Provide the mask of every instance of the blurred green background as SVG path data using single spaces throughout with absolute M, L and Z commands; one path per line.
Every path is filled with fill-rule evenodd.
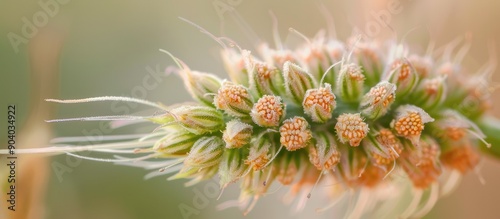
M 190 100 L 179 79 L 176 75 L 160 78 L 157 86 L 144 92 L 143 80 L 152 69 L 159 72 L 174 64 L 169 57 L 159 52 L 159 48 L 167 50 L 183 60 L 193 69 L 225 75 L 219 55 L 220 47 L 211 39 L 178 17 L 184 17 L 218 35 L 224 22 L 224 34 L 237 41 L 240 46 L 250 48 L 255 41 L 241 29 L 228 11 L 220 16 L 214 7 L 232 6 L 262 40 L 272 41 L 272 24 L 268 11 L 272 10 L 278 18 L 281 36 L 285 39 L 291 26 L 310 37 L 327 25 L 318 8 L 324 4 L 333 15 L 340 38 L 345 39 L 350 36 L 353 25 L 362 28 L 366 20 L 373 20 L 368 11 L 382 9 L 387 4 L 384 0 L 368 1 L 280 1 L 220 0 L 190 1 L 156 0 L 144 1 L 132 0 L 84 1 L 70 0 L 57 2 L 58 10 L 30 37 L 23 36 L 24 18 L 31 21 L 46 9 L 40 4 L 52 1 L 0 0 L 0 65 L 1 69 L 0 90 L 0 124 L 5 124 L 6 105 L 17 104 L 18 126 L 28 136 L 30 125 L 29 118 L 45 119 L 114 114 L 113 106 L 109 103 L 69 105 L 55 105 L 36 101 L 47 97 L 37 89 L 52 89 L 52 97 L 68 99 L 109 95 L 134 96 L 167 104 Z M 185 188 L 182 181 L 167 181 L 162 177 L 144 181 L 145 170 L 104 163 L 85 161 L 71 166 L 75 160 L 62 156 L 49 158 L 46 170 L 48 184 L 41 202 L 45 217 L 50 219 L 81 218 L 182 218 L 178 207 L 181 202 L 192 206 L 193 188 Z M 440 46 L 459 36 L 469 32 L 473 35 L 473 45 L 466 63 L 472 69 L 476 69 L 488 60 L 488 42 L 500 42 L 500 26 L 494 22 L 500 20 L 500 2 L 493 0 L 465 1 L 444 0 L 439 2 L 423 1 L 404 2 L 402 13 L 392 16 L 391 26 L 395 32 L 385 27 L 377 37 L 382 38 L 396 34 L 400 37 L 414 27 L 420 27 L 407 37 L 407 41 L 424 49 L 431 38 Z M 482 172 L 487 184 L 482 185 L 475 174 L 467 175 L 455 193 L 440 200 L 434 209 L 426 218 L 497 218 L 500 191 L 497 187 L 500 183 L 499 162 L 485 158 Z M 92 122 L 73 122 L 55 124 L 53 136 L 77 136 L 96 129 L 111 134 L 120 134 L 138 131 L 132 127 L 110 131 L 104 123 Z M 263 199 L 247 218 L 284 218 L 290 216 L 289 207 L 281 205 L 279 195 L 272 195 Z M 214 207 L 223 201 L 237 198 L 237 186 L 232 186 L 220 200 L 210 199 L 210 204 L 191 218 L 243 218 L 237 209 L 218 211 Z M 323 200 L 311 200 L 305 212 L 297 214 L 293 218 L 332 218 L 331 214 L 316 214 L 313 209 L 326 205 Z M 70 166 L 72 170 L 58 178 L 53 170 L 54 163 Z M 28 42 L 13 46 L 10 32 L 26 38 Z M 496 100 L 493 112 L 499 117 L 500 105 Z M 51 82 L 40 88 L 36 86 L 37 82 L 44 82 L 44 78 Z M 145 108 L 128 106 L 131 112 L 139 112 Z M 34 183 L 43 184 L 42 178 L 34 178 Z M 36 116 L 39 110 L 53 112 Z M 30 163 L 27 169 L 38 168 L 36 164 Z M 494 80 L 500 81 L 499 74 L 494 74 Z M 1 133 L 1 141 L 5 142 L 5 135 Z M 204 184 L 194 187 L 204 189 Z M 34 147 L 44 145 L 28 145 Z

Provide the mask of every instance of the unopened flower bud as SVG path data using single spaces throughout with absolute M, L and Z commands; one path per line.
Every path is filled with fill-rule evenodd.
M 185 165 L 178 173 L 168 178 L 168 180 L 171 180 L 185 178 L 191 178 L 193 179 L 188 182 L 184 185 L 189 186 L 194 185 L 204 180 L 207 180 L 212 178 L 216 175 L 219 168 L 219 166 L 218 165 L 214 165 L 207 167 L 193 167 Z
M 283 146 L 289 151 L 294 151 L 306 147 L 309 143 L 312 137 L 308 122 L 302 117 L 297 116 L 292 118 L 285 120 L 279 130 L 280 134 L 280 141 Z
M 413 93 L 411 98 L 415 101 L 411 101 L 425 109 L 432 109 L 438 106 L 444 101 L 446 97 L 447 89 L 445 81 L 446 81 L 446 76 L 441 76 L 434 78 L 426 78 L 421 81 L 417 89 Z
M 374 120 L 386 114 L 395 99 L 395 95 L 396 85 L 385 81 L 379 83 L 375 86 L 371 88 L 369 92 L 364 96 L 360 105 L 361 111 L 363 115 L 369 118 Z
M 307 90 L 302 104 L 304 111 L 304 113 L 311 117 L 314 122 L 318 122 L 323 123 L 327 121 L 332 117 L 332 113 L 336 106 L 335 97 L 332 91 L 330 84 L 326 83 L 324 87 L 312 89 Z
M 226 130 L 224 130 L 223 135 L 222 137 L 226 144 L 226 148 L 239 148 L 249 143 L 251 139 L 253 130 L 253 127 L 250 125 L 242 122 L 238 120 L 231 120 L 233 121 L 229 121 L 226 125 Z
M 246 157 L 246 150 L 236 149 L 230 149 L 223 152 L 222 160 L 219 166 L 220 186 L 225 188 L 229 184 L 235 182 L 243 176 L 247 171 L 249 167 L 245 162 L 244 158 Z
M 354 63 L 350 63 L 342 66 L 339 75 L 337 85 L 338 92 L 342 98 L 346 102 L 354 102 L 358 101 L 362 94 L 363 90 L 363 84 L 366 77 L 363 75 L 361 67 Z
M 184 132 L 180 131 L 178 132 L 174 132 L 161 139 L 155 143 L 153 149 L 160 153 L 161 155 L 166 156 L 186 155 L 189 151 L 193 145 L 201 136 L 188 132 Z
M 283 71 L 285 83 L 284 84 L 287 92 L 291 99 L 298 104 L 301 104 L 304 98 L 304 96 L 307 90 L 315 87 L 315 80 L 313 76 L 297 65 L 290 62 L 285 62 Z
M 251 111 L 250 115 L 254 123 L 262 127 L 274 127 L 279 125 L 281 121 L 285 116 L 286 113 L 285 106 L 282 102 L 282 100 L 280 96 L 265 95 L 258 100 L 254 105 Z
M 253 94 L 258 97 L 262 97 L 264 95 L 269 95 L 278 94 L 282 91 L 282 87 L 280 87 L 283 83 L 283 79 L 281 73 L 277 68 L 266 63 L 254 60 L 251 56 L 245 59 L 246 65 L 247 70 L 249 74 L 249 87 Z
M 209 137 L 202 137 L 195 142 L 184 162 L 185 165 L 194 168 L 204 168 L 219 164 L 221 160 L 224 149 L 224 144 L 223 140 L 219 137 L 215 136 Z
M 366 77 L 366 82 L 365 80 L 366 85 L 371 86 L 375 85 L 380 80 L 382 72 L 382 61 L 380 52 L 380 47 L 377 43 L 373 42 L 359 42 L 355 47 L 353 51 L 361 66 Z
M 226 49 L 221 51 L 221 55 L 222 59 L 225 69 L 229 76 L 231 80 L 232 81 L 238 84 L 240 84 L 244 86 L 248 86 L 249 85 L 248 80 L 248 73 L 245 64 L 244 56 L 235 50 L 233 49 Z
M 282 156 L 276 158 L 275 166 L 273 166 L 273 171 L 277 172 L 276 178 L 281 184 L 286 185 L 290 185 L 295 179 L 299 170 L 299 166 L 297 166 L 305 160 L 301 160 L 301 153 L 296 153 L 284 152 Z
M 186 65 L 179 73 L 183 79 L 185 87 L 194 99 L 206 105 L 213 107 L 213 102 L 214 96 L 211 94 L 215 94 L 221 85 L 221 80 L 213 74 L 204 73 L 196 71 L 191 71 Z
M 276 151 L 275 152 L 275 147 L 274 142 L 268 134 L 266 135 L 260 136 L 252 141 L 250 145 L 249 155 L 245 162 L 248 165 L 252 167 L 254 171 L 258 171 L 263 169 L 268 163 Z
M 214 104 L 218 109 L 222 110 L 229 115 L 236 117 L 245 118 L 243 117 L 248 117 L 253 105 L 250 95 L 247 88 L 241 85 L 238 85 L 231 82 L 225 81 L 222 85 L 214 99 Z
M 368 126 L 363 120 L 360 114 L 356 114 L 344 113 L 337 118 L 337 122 L 335 126 L 336 131 L 339 139 L 342 143 L 347 143 L 354 147 L 359 146 L 359 145 L 363 138 L 365 138 L 369 130 Z
M 400 155 L 403 149 L 402 145 L 396 136 L 388 129 L 381 129 L 377 135 L 373 136 L 369 134 L 368 138 L 371 140 L 365 141 L 363 147 L 371 157 L 374 164 L 380 167 L 384 167 L 394 162 Z
M 403 58 L 399 58 L 394 60 L 390 66 L 388 70 L 389 70 L 387 74 L 386 79 L 397 86 L 396 93 L 397 95 L 402 97 L 407 95 L 411 93 L 418 83 L 419 78 L 417 73 L 413 66 L 407 59 Z
M 321 132 L 314 136 L 317 143 L 309 145 L 309 159 L 312 164 L 319 170 L 328 170 L 333 168 L 339 162 L 340 158 L 340 153 L 337 149 L 336 142 L 333 135 L 329 133 L 325 132 Z
M 224 121 L 222 113 L 211 107 L 199 106 L 180 106 L 182 107 L 175 108 L 163 117 L 150 119 L 154 122 L 158 123 L 162 125 L 178 125 L 189 132 L 199 135 L 209 133 L 220 131 L 224 126 Z
M 487 142 L 485 140 L 486 136 L 478 126 L 473 122 L 458 112 L 453 110 L 445 110 L 440 113 L 438 120 L 432 124 L 432 129 L 436 132 L 435 135 L 439 137 L 443 141 L 453 145 L 459 142 L 465 141 L 469 139 L 478 139 L 484 143 L 488 147 L 492 146 Z
M 424 128 L 424 124 L 429 122 L 433 122 L 435 120 L 428 115 L 425 111 L 420 108 L 413 105 L 404 105 L 399 107 L 396 111 L 397 114 L 396 117 L 391 124 L 395 130 L 397 135 L 406 138 L 410 140 L 414 146 L 418 146 L 419 142 L 420 136 Z

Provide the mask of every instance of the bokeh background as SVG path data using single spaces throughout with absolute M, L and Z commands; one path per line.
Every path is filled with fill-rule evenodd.
M 50 125 L 42 121 L 47 119 L 112 114 L 116 109 L 109 103 L 70 105 L 58 105 L 42 102 L 43 97 L 78 98 L 108 95 L 134 96 L 167 104 L 190 100 L 176 75 L 160 76 L 155 87 L 144 89 L 143 79 L 153 71 L 160 75 L 173 61 L 157 49 L 166 49 L 184 61 L 194 69 L 225 75 L 219 55 L 220 47 L 211 39 L 177 17 L 187 18 L 217 35 L 222 31 L 243 47 L 251 48 L 256 38 L 235 21 L 235 13 L 222 13 L 213 7 L 215 3 L 221 11 L 226 6 L 232 6 L 261 40 L 272 41 L 270 9 L 279 20 L 279 30 L 283 39 L 287 39 L 288 27 L 293 27 L 310 37 L 327 25 L 318 8 L 325 7 L 333 14 L 339 37 L 344 40 L 351 35 L 353 27 L 363 28 L 367 21 L 373 20 L 369 11 L 379 11 L 388 6 L 386 0 L 324 1 L 286 1 L 216 0 L 191 1 L 155 0 L 146 1 L 130 0 L 87 1 L 67 0 L 1 0 L 0 5 L 0 124 L 5 124 L 7 104 L 17 105 L 18 147 L 39 147 L 47 145 L 51 138 L 59 136 L 77 136 L 89 133 L 120 134 L 139 131 L 135 128 L 110 129 L 105 123 L 91 122 L 79 122 Z M 118 218 L 125 219 L 148 218 L 181 218 L 179 205 L 184 203 L 192 206 L 193 188 L 185 188 L 182 181 L 167 181 L 162 177 L 144 181 L 145 170 L 104 163 L 77 160 L 63 156 L 51 157 L 25 156 L 18 163 L 19 192 L 17 213 L 4 217 L 61 219 L 70 218 Z M 500 40 L 500 2 L 495 0 L 478 0 L 402 1 L 402 12 L 391 17 L 390 28 L 384 28 L 375 37 L 384 38 L 396 35 L 400 37 L 412 29 L 418 28 L 407 35 L 406 41 L 423 50 L 431 40 L 442 46 L 461 35 L 471 34 L 473 44 L 466 60 L 467 68 L 473 71 L 488 60 L 490 47 L 498 52 Z M 498 203 L 500 199 L 500 162 L 484 157 L 481 172 L 487 184 L 483 185 L 475 174 L 468 174 L 454 193 L 438 201 L 436 206 L 426 218 L 498 218 Z M 291 209 L 282 205 L 277 193 L 262 200 L 247 218 L 289 218 Z M 214 207 L 224 201 L 237 198 L 237 186 L 232 186 L 219 201 L 211 198 L 208 205 L 190 218 L 242 218 L 241 213 L 235 209 L 217 211 Z M 316 214 L 313 209 L 326 205 L 320 201 L 312 199 L 305 212 L 290 216 L 295 218 L 332 218 L 332 214 Z M 499 91 L 494 92 L 493 115 L 500 116 Z M 24 38 L 18 45 L 12 43 L 12 32 Z M 33 19 L 39 19 L 34 31 L 25 28 Z M 142 107 L 121 105 L 132 112 L 142 111 Z M 45 8 L 46 2 L 56 2 L 56 7 Z M 64 173 L 58 176 L 53 168 L 63 168 Z M 7 137 L 1 132 L 1 146 Z M 202 190 L 208 185 L 202 184 L 194 188 Z M 500 82 L 498 71 L 492 79 Z M 46 22 L 40 12 L 48 14 Z M 30 35 L 23 34 L 27 29 Z

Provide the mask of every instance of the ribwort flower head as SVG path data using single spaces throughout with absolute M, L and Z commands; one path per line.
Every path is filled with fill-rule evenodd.
M 221 160 L 224 150 L 224 142 L 219 137 L 213 136 L 211 137 L 203 137 L 196 141 L 184 161 L 184 164 L 192 168 L 205 168 L 213 166 L 218 165 Z
M 247 50 L 241 48 L 227 38 L 211 36 L 224 47 L 222 55 L 230 80 L 222 80 L 214 75 L 190 70 L 184 63 L 167 52 L 178 65 L 180 75 L 188 92 L 197 103 L 168 106 L 135 98 L 107 96 L 75 100 L 46 100 L 61 103 L 77 103 L 103 101 L 122 101 L 142 104 L 154 108 L 157 112 L 149 116 L 125 115 L 76 118 L 53 120 L 48 122 L 111 120 L 145 120 L 159 125 L 154 130 L 137 141 L 92 145 L 81 147 L 52 147 L 45 150 L 51 153 L 64 153 L 82 158 L 71 150 L 94 150 L 109 147 L 109 152 L 148 154 L 132 158 L 116 157 L 115 162 L 151 169 L 160 168 L 161 172 L 151 172 L 148 177 L 175 173 L 167 179 L 191 178 L 187 186 L 219 175 L 221 189 L 240 180 L 241 194 L 239 200 L 222 206 L 237 205 L 247 214 L 275 183 L 291 187 L 286 202 L 293 202 L 297 196 L 300 210 L 315 189 L 328 189 L 330 186 L 316 186 L 326 182 L 333 182 L 336 200 L 343 191 L 353 191 L 358 195 L 356 207 L 375 206 L 386 200 L 398 202 L 403 193 L 399 188 L 413 186 L 409 190 L 427 194 L 433 201 L 442 181 L 446 181 L 450 171 L 462 174 L 476 167 L 479 161 L 478 146 L 492 146 L 486 140 L 499 145 L 500 122 L 486 115 L 491 98 L 488 81 L 493 71 L 494 62 L 473 77 L 464 74 L 460 57 L 451 58 L 453 49 L 446 49 L 445 55 L 439 56 L 430 51 L 424 56 L 411 52 L 408 46 L 391 42 L 387 44 L 357 37 L 355 42 L 345 43 L 319 32 L 312 40 L 294 30 L 308 42 L 295 48 L 284 49 L 278 42 L 276 50 L 263 43 L 258 49 L 260 56 L 254 56 Z M 414 202 L 413 207 L 424 207 L 414 217 L 421 217 L 434 203 Z M 388 190 L 391 195 L 381 195 L 384 199 L 369 199 L 366 194 L 387 194 Z M 500 157 L 500 150 L 481 148 L 486 152 Z M 356 211 L 347 217 L 364 217 L 362 210 Z M 226 41 L 231 43 L 236 49 L 225 46 Z M 406 174 L 394 178 L 394 172 Z M 162 159 L 156 163 L 148 159 Z M 405 213 L 402 218 L 413 216 Z
M 356 114 L 344 113 L 337 118 L 337 122 L 335 126 L 336 131 L 339 139 L 342 143 L 348 143 L 352 146 L 355 147 L 359 146 L 360 142 L 365 138 L 368 133 L 369 129 L 368 125 L 364 122 L 360 114 Z

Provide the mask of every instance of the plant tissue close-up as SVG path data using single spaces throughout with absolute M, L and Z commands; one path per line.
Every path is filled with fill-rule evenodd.
M 1 218 L 27 219 L 142 218 L 372 218 L 499 218 L 497 204 L 500 200 L 500 98 L 497 67 L 500 38 L 500 26 L 493 23 L 500 18 L 500 2 L 491 0 L 470 1 L 348 0 L 281 1 L 219 0 L 193 1 L 104 1 L 39 0 L 35 1 L 2 1 L 0 17 L 2 80 L 0 151 Z

